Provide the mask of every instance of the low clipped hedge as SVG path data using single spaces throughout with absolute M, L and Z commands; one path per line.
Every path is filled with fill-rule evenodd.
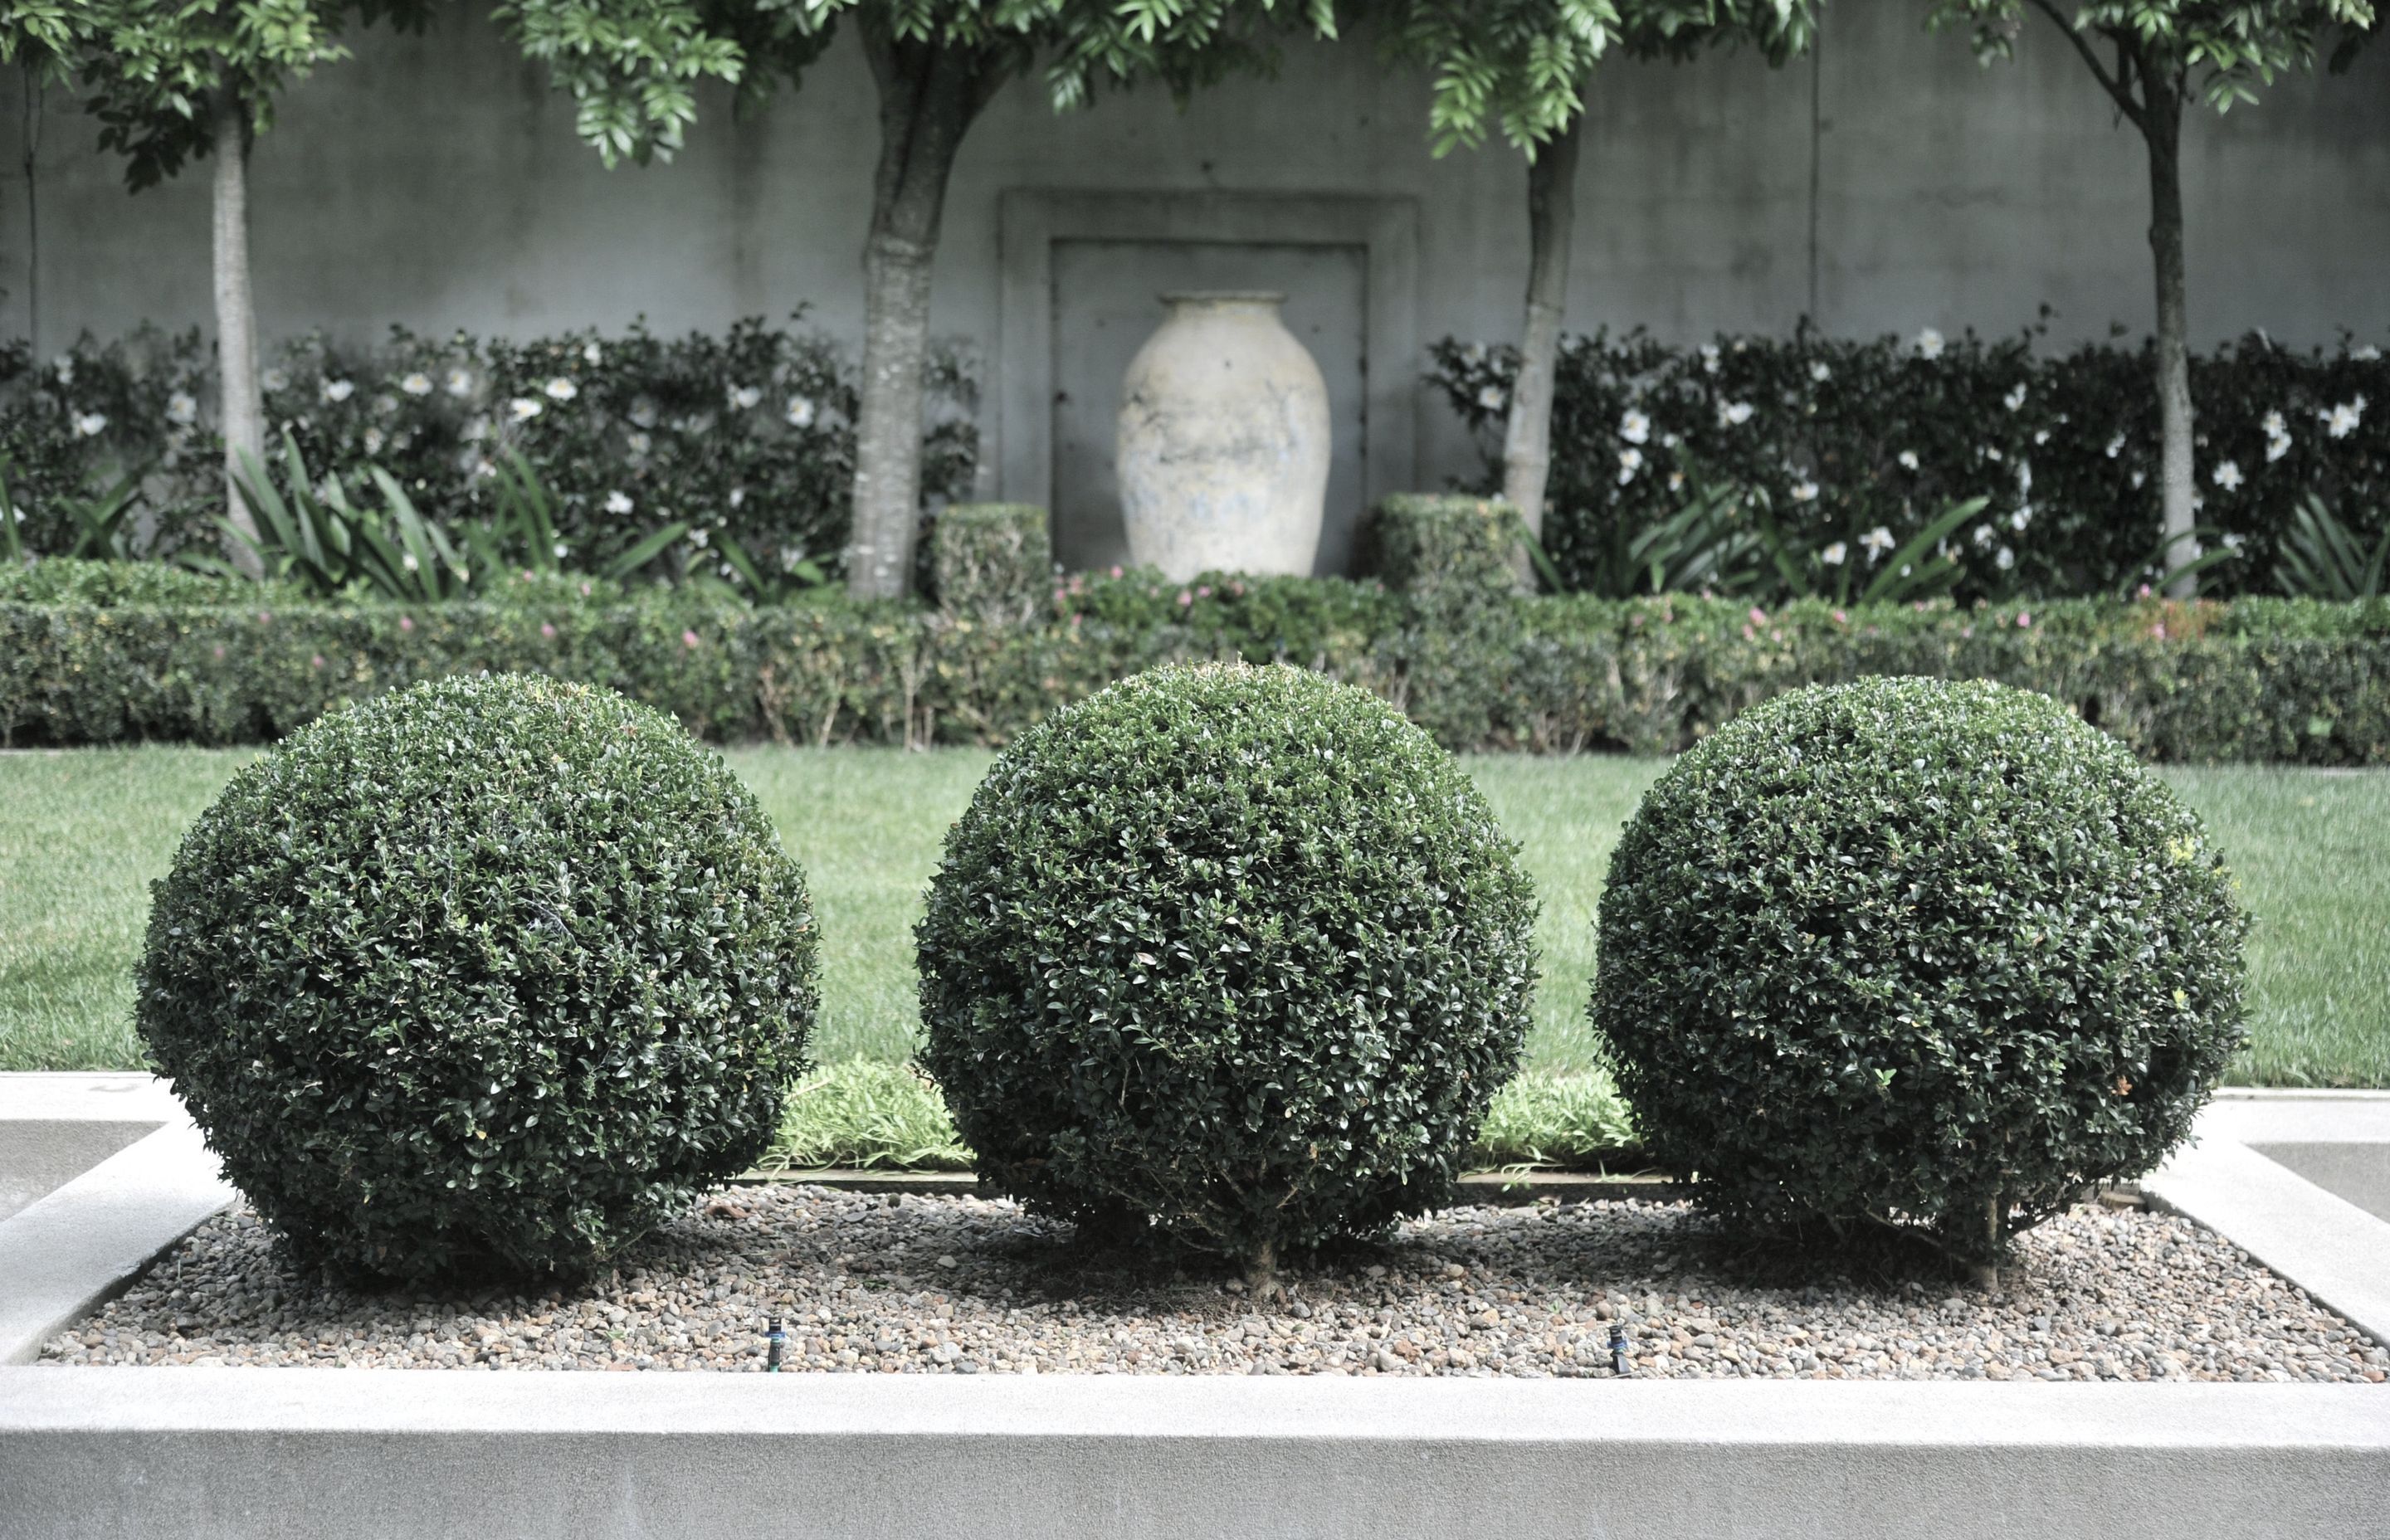
M 802 876 L 751 792 L 667 717 L 603 691 L 537 678 L 501 676 L 424 684 L 323 718 L 238 773 L 186 836 L 168 876 L 158 883 L 136 985 L 136 1027 L 237 1184 L 304 1263 L 390 1279 L 577 1273 L 605 1261 L 707 1186 L 749 1167 L 770 1145 L 816 1013 L 816 932 Z
M 1653 1159 L 1697 1175 L 1697 1200 L 1730 1218 L 1848 1239 L 1871 1228 L 1920 1229 L 1958 1260 L 1997 1265 L 2010 1236 L 2060 1211 L 2088 1183 L 2142 1174 L 2177 1146 L 2242 1039 L 2245 915 L 2199 820 L 2119 744 L 2045 698 L 1987 683 L 1882 679 L 1800 691 L 1756 708 L 1681 758 L 1648 792 L 1614 851 L 1600 907 L 1592 1015 Z
M 0 581 L 0 741 L 11 745 L 271 741 L 333 708 L 430 678 L 491 671 L 535 672 L 615 689 L 673 714 L 714 740 L 1002 744 L 1058 707 L 1161 662 L 1229 660 L 1291 662 L 1379 693 L 1454 749 L 1679 751 L 1757 702 L 1805 686 L 1881 674 L 1992 679 L 2055 696 L 2152 761 L 2390 764 L 2390 602 L 2078 600 L 1973 608 L 1794 604 L 1774 611 L 1681 596 L 1636 600 L 1401 592 L 1374 581 L 1215 576 L 1181 585 L 1136 572 L 1058 580 L 1028 624 L 835 595 L 767 610 L 659 590 L 526 597 L 505 604 L 335 607 L 283 602 L 217 584 L 151 598 L 133 588 L 25 598 Z
M 1039 1210 L 1084 1222 L 1160 1226 L 1268 1277 L 1278 1257 L 1446 1201 L 1493 1096 L 1515 1072 L 1532 1010 L 1535 900 L 1497 819 L 1449 755 L 1376 698 L 1300 670 L 1238 666 L 1159 670 L 1118 685 L 1032 727 L 997 760 L 950 835 L 918 931 L 925 1064 L 940 1085 L 984 1183 Z

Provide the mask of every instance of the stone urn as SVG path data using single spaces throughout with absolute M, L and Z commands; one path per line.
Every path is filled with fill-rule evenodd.
M 1330 416 L 1325 381 L 1314 359 L 1279 319 L 1282 294 L 1263 292 L 1187 292 L 1163 295 L 1169 315 L 1133 358 L 1125 377 L 1116 440 L 1116 469 L 1131 559 L 1158 567 L 1173 581 L 1184 582 L 1207 570 L 1309 575 L 1317 554 L 1330 463 Z

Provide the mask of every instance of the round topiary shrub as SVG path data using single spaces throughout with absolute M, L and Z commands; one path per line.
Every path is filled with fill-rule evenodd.
M 1771 1226 L 1846 1235 L 1887 1226 L 1922 1234 L 1977 1267 L 1997 1264 L 2010 1236 L 2058 1212 L 2089 1182 L 2144 1173 L 2176 1146 L 2242 1040 L 2244 916 L 2199 822 L 2120 745 L 2043 696 L 1989 683 L 1882 678 L 1795 692 L 1746 712 L 1681 758 L 1649 791 L 1614 850 L 1601 907 L 1591 1011 L 1653 1157 L 1699 1176 L 1697 1197 L 1721 1213 Z
M 613 1254 L 709 1185 L 751 1164 L 773 1136 L 784 1084 L 799 1074 L 816 1007 L 816 934 L 802 876 L 751 793 L 674 721 L 609 692 L 522 675 L 427 684 L 321 718 L 239 772 L 187 834 L 155 899 L 137 983 L 137 1027 L 237 1184 L 303 1262 L 393 1279 L 581 1271 Z
M 1278 1257 L 1444 1200 L 1492 1094 L 1514 1072 L 1531 1011 L 1535 899 L 1495 816 L 1448 754 L 1375 696 L 1294 668 L 1232 666 L 1159 669 L 1113 687 L 1034 726 L 1004 751 L 949 837 L 918 934 L 928 1063 L 987 1183 L 1041 1211 L 1084 1220 L 1148 1220 L 1267 1277 Z

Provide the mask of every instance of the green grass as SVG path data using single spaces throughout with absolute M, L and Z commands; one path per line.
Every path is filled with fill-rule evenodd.
M 0 1069 L 113 1068 L 139 1062 L 129 1027 L 129 969 L 140 944 L 148 880 L 163 872 L 180 832 L 246 754 L 186 749 L 0 754 Z M 2251 943 L 2254 1045 L 2235 1076 L 2275 1084 L 2390 1085 L 2390 775 L 2241 767 L 2168 772 L 2168 779 L 2203 813 L 2235 866 L 2258 924 Z M 752 749 L 727 756 L 773 815 L 808 873 L 824 931 L 824 1015 L 816 1047 L 821 1060 L 905 1059 L 916 1026 L 910 929 L 946 826 L 962 811 L 989 758 L 978 753 Z M 1600 883 L 1617 830 L 1660 766 L 1651 761 L 1484 756 L 1468 765 L 1516 839 L 1542 900 L 1543 986 L 1537 999 L 1530 1061 L 1548 1075 L 1587 1071 L 1593 1050 L 1583 1018 Z

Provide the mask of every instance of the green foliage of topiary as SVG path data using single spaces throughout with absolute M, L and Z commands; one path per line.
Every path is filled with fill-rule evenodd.
M 1267 1274 L 1276 1257 L 1442 1201 L 1493 1095 L 1514 1072 L 1529 1018 L 1535 970 L 1533 894 L 1493 815 L 1451 758 L 1374 696 L 1290 667 L 1157 669 L 1033 726 L 996 762 L 950 837 L 918 932 L 927 1061 L 986 1183 L 1041 1210 L 1080 1219 L 1146 1219 Z
M 802 876 L 751 793 L 670 719 L 609 693 L 536 677 L 508 675 L 424 685 L 321 719 L 239 773 L 190 829 L 155 898 L 136 992 L 137 1027 L 237 1184 L 305 1261 L 405 1281 L 446 1275 L 572 1273 L 604 1261 L 711 1183 L 746 1167 L 769 1145 L 816 1012 L 816 932 Z
M 1652 788 L 1615 849 L 1601 906 L 1593 1012 L 1651 1154 L 1676 1169 L 1698 1172 L 1697 1196 L 1719 1213 L 1793 1228 L 1921 1227 L 1957 1258 L 1997 1263 L 2008 1237 L 2058 1212 L 2088 1183 L 2145 1173 L 2178 1143 L 2242 1037 L 2244 915 L 2198 820 L 2124 749 L 2046 698 L 1994 684 L 1881 678 L 1799 691 L 1750 712 L 1688 753 Z
M 1514 508 L 1499 500 L 1456 494 L 1400 494 L 1385 497 L 1373 511 L 1368 527 L 1367 559 L 1370 570 L 1396 592 L 1465 605 L 1484 603 L 1509 594 L 1516 585 L 1511 558 L 1519 545 L 1521 527 Z

